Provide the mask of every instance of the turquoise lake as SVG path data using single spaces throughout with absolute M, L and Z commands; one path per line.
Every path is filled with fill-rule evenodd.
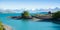
M 60 30 L 60 24 L 56 24 L 51 22 L 41 22 L 29 21 L 23 21 L 24 19 L 17 20 L 9 18 L 7 17 L 10 16 L 20 16 L 22 14 L 0 14 L 0 18 L 3 23 L 12 27 L 13 30 Z

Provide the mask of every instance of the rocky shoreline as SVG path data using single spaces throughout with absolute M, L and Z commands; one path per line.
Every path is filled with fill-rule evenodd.
M 12 30 L 12 27 L 11 27 L 7 25 L 3 24 L 4 30 Z

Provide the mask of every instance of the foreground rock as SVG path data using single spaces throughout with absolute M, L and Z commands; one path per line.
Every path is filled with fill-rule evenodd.
M 13 29 L 9 26 L 4 24 L 0 24 L 0 30 L 11 30 Z
M 10 26 L 3 24 L 4 28 L 4 30 L 12 30 L 12 28 Z

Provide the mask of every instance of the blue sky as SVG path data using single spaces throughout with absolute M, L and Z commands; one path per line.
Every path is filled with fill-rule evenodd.
M 30 9 L 41 8 L 48 9 L 46 8 L 51 8 L 60 7 L 60 0 L 0 0 L 0 8 L 5 9 L 18 9 L 25 8 Z

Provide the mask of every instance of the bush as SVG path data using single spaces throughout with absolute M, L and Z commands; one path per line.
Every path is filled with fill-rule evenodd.
M 53 18 L 56 19 L 60 18 L 60 11 L 56 12 L 53 14 L 52 15 Z
M 23 19 L 24 18 L 29 17 L 29 12 L 28 11 L 24 11 L 22 14 Z
M 0 30 L 4 30 L 4 28 L 2 24 L 2 22 L 0 22 Z

